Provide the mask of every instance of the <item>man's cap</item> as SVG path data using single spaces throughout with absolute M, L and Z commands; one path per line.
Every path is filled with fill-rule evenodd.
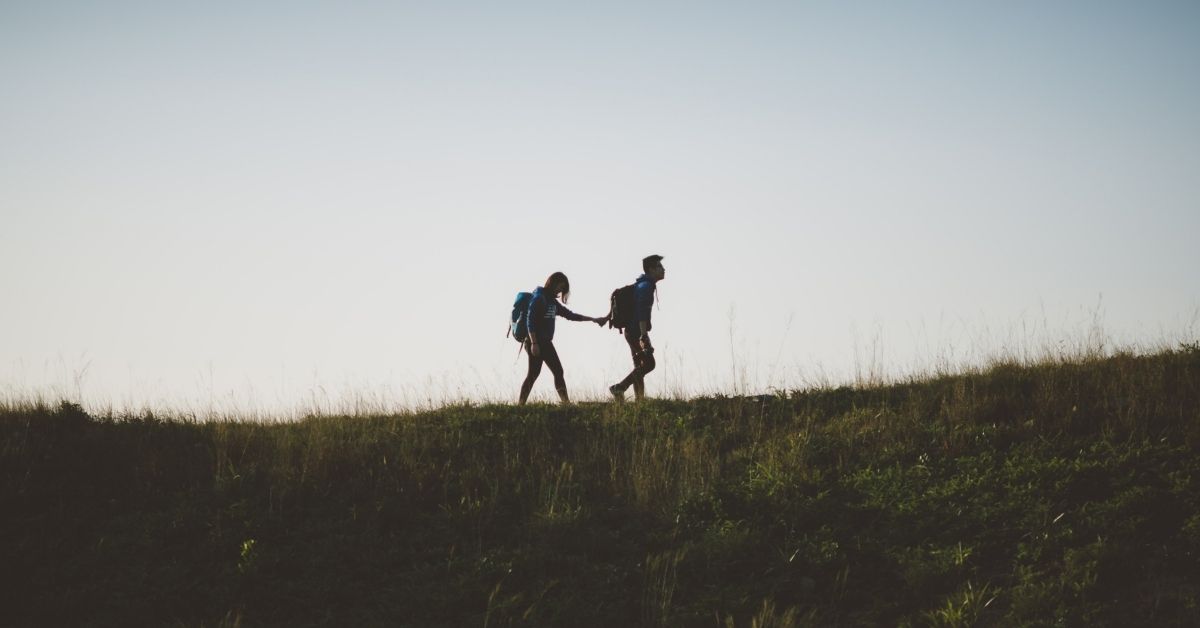
M 660 255 L 651 255 L 643 258 L 643 267 L 659 263 L 664 257 Z

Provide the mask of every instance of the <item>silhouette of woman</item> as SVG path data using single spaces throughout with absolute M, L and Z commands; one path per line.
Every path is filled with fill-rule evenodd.
M 554 377 L 554 385 L 562 403 L 569 403 L 563 368 L 553 341 L 556 317 L 561 316 L 572 321 L 591 321 L 603 326 L 606 319 L 590 317 L 574 313 L 557 300 L 560 294 L 564 303 L 569 299 L 570 285 L 567 276 L 561 272 L 553 272 L 543 286 L 535 289 L 527 311 L 528 338 L 525 342 L 525 348 L 528 355 L 528 371 L 520 391 L 519 404 L 524 405 L 544 363 L 549 367 Z

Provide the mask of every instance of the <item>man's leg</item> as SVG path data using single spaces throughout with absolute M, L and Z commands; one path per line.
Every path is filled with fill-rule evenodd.
M 636 398 L 640 400 L 644 397 L 644 375 L 655 368 L 655 364 L 652 354 L 642 351 L 637 333 L 626 330 L 625 338 L 630 349 L 634 368 L 622 381 L 609 389 L 618 400 L 629 387 L 633 386 Z
M 635 370 L 636 376 L 633 383 L 636 399 L 640 400 L 644 398 L 645 394 L 645 386 L 644 381 L 645 375 L 654 370 L 656 363 L 652 353 L 641 350 L 635 362 L 636 366 Z

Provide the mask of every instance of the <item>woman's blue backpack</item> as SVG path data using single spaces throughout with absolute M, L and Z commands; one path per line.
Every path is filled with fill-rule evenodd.
M 529 305 L 533 297 L 532 293 L 526 292 L 518 292 L 513 304 L 508 335 L 512 337 L 519 342 L 524 343 L 528 336 L 527 314 Z

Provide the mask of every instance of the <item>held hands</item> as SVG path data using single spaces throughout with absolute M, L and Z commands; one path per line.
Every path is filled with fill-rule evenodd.
M 540 357 L 540 351 L 538 343 L 535 341 L 530 343 L 529 354 L 535 357 Z
M 595 317 L 590 319 L 591 321 L 596 323 L 597 325 L 602 326 L 609 321 L 607 316 L 605 317 Z

